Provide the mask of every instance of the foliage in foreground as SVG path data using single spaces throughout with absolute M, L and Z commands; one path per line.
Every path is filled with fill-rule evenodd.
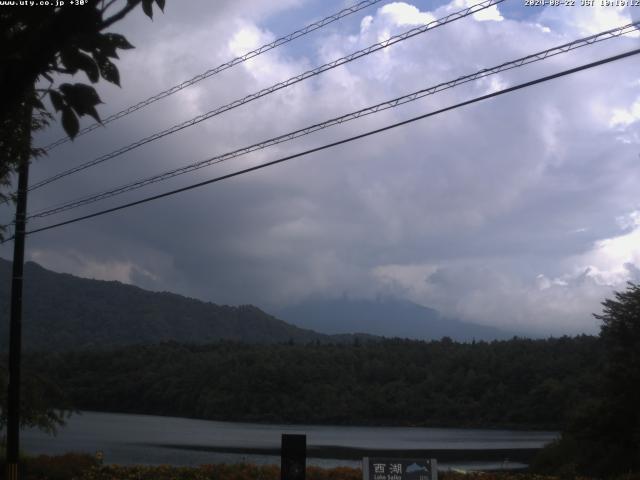
M 58 428 L 64 426 L 66 420 L 74 411 L 60 387 L 37 372 L 27 368 L 23 370 L 21 385 L 20 424 L 22 428 L 37 428 L 49 434 L 56 434 Z M 0 432 L 7 426 L 7 392 L 8 378 L 6 365 L 0 360 Z
M 39 456 L 26 459 L 26 480 L 172 480 L 176 479 L 193 480 L 280 480 L 280 468 L 274 465 L 264 465 L 242 464 L 229 465 L 225 464 L 205 465 L 197 467 L 178 467 L 166 465 L 158 466 L 127 466 L 109 465 L 101 466 L 92 455 L 69 453 L 61 456 Z M 357 469 L 341 467 L 329 469 L 323 469 L 316 467 L 307 467 L 306 480 L 361 480 L 362 476 L 361 470 Z M 4 480 L 5 471 L 3 467 L 0 476 L 0 480 Z
M 538 457 L 534 466 L 541 471 L 587 474 L 602 477 L 631 472 L 640 472 L 640 285 L 629 283 L 627 290 L 623 292 L 615 292 L 615 298 L 603 301 L 603 314 L 594 316 L 602 322 L 600 337 L 603 349 L 603 363 L 598 372 L 600 379 L 597 390 L 578 405 L 560 440 L 547 447 Z
M 40 456 L 27 459 L 26 480 L 232 480 L 280 480 L 280 468 L 274 465 L 228 464 L 205 465 L 197 467 L 147 466 L 122 466 L 110 465 L 102 466 L 90 455 L 69 453 L 61 456 Z M 441 472 L 438 477 L 442 480 L 558 480 L 563 477 L 525 473 L 501 472 L 482 472 L 467 474 L 452 472 Z M 315 467 L 307 467 L 306 480 L 361 480 L 362 474 L 361 469 L 345 467 L 326 469 Z M 619 476 L 617 480 L 640 480 L 640 475 Z M 4 468 L 0 472 L 0 480 L 4 480 Z M 586 477 L 571 477 L 578 479 L 586 480 Z

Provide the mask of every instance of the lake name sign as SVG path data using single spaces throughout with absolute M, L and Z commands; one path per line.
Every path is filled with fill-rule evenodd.
M 437 480 L 437 459 L 418 459 L 396 458 L 363 457 L 363 480 Z

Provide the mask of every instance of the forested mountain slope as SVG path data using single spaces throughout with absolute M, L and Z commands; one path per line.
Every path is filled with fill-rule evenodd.
M 334 338 L 290 325 L 253 306 L 222 306 L 166 292 L 152 292 L 118 282 L 93 280 L 52 272 L 31 261 L 25 264 L 23 344 L 27 350 L 56 350 L 102 348 L 135 344 L 149 344 L 172 340 L 191 343 L 206 343 L 224 339 L 255 343 L 329 341 L 353 341 L 350 336 Z M 8 327 L 11 263 L 0 258 L 0 339 L 8 339 Z M 0 350 L 8 349 L 8 341 L 1 341 Z

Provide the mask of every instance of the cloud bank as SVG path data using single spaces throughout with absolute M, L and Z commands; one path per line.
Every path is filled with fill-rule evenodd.
M 169 290 L 220 303 L 252 303 L 267 307 L 294 303 L 310 295 L 374 296 L 381 293 L 407 298 L 465 320 L 540 334 L 595 332 L 598 328 L 591 315 L 607 295 L 638 277 L 640 265 L 640 202 L 637 195 L 639 154 L 640 82 L 634 60 L 626 60 L 454 111 L 395 130 L 185 194 L 29 237 L 28 255 L 45 266 L 89 277 L 120 280 L 156 290 Z M 609 8 L 547 9 L 515 19 L 497 6 L 341 67 L 159 141 L 106 164 L 34 192 L 29 204 L 35 209 L 218 154 L 587 35 L 632 21 L 632 10 Z M 35 181 L 336 58 L 469 5 L 468 0 L 454 0 L 429 11 L 417 3 L 390 2 L 284 48 L 262 55 L 55 151 L 32 169 Z M 180 10 L 168 2 L 167 11 L 151 24 L 141 15 L 128 19 L 119 27 L 138 48 L 124 55 L 120 65 L 123 89 L 101 86 L 105 115 L 280 36 L 270 27 L 289 17 L 289 30 L 317 18 L 308 2 L 215 2 L 198 1 Z M 412 103 L 105 202 L 106 206 L 195 182 L 359 133 L 639 46 L 637 37 L 615 39 L 474 82 Z M 42 143 L 61 135 L 54 130 L 43 135 Z M 0 255 L 10 257 L 7 245 Z

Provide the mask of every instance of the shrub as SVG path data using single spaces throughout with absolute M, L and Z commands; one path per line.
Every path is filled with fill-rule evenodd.
M 28 480 L 68 480 L 79 477 L 86 472 L 99 465 L 97 461 L 92 455 L 73 453 L 69 453 L 59 456 L 51 456 L 43 455 L 26 459 L 25 469 Z

